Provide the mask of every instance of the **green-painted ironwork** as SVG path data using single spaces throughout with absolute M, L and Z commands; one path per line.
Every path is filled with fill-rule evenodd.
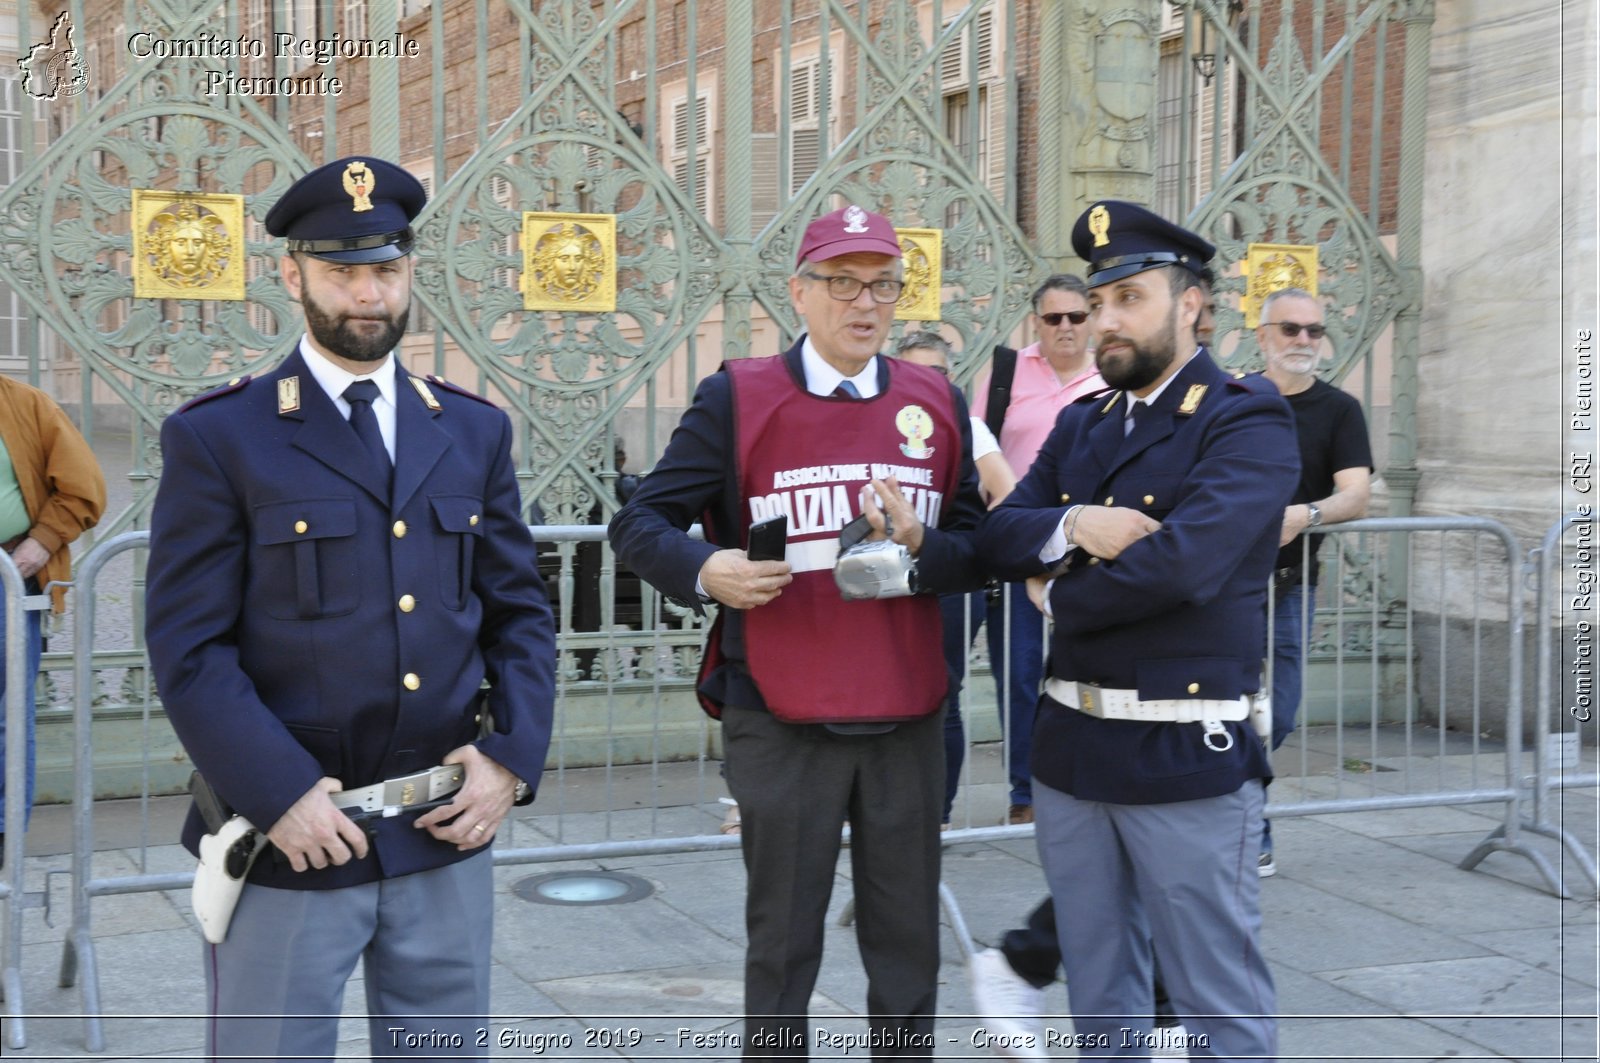
M 57 360 L 82 365 L 84 410 L 121 406 L 130 425 L 126 502 L 101 525 L 100 536 L 144 526 L 161 469 L 157 435 L 162 418 L 190 396 L 277 363 L 298 339 L 298 314 L 276 277 L 281 243 L 266 238 L 258 222 L 296 176 L 341 154 L 376 150 L 427 174 L 432 194 L 419 228 L 413 332 L 402 351 L 411 368 L 450 375 L 507 408 L 517 427 L 517 469 L 526 502 L 553 525 L 607 520 L 618 506 L 616 446 L 626 440 L 629 471 L 651 465 L 699 379 L 723 359 L 774 352 L 798 334 L 786 284 L 805 223 L 850 200 L 886 213 L 900 226 L 944 229 L 942 329 L 959 350 L 955 378 L 967 383 L 1024 319 L 1030 290 L 1052 268 L 1070 267 L 1069 224 L 1089 199 L 1118 193 L 1146 199 L 1154 178 L 1152 84 L 1163 9 L 1183 13 L 1185 50 L 1204 21 L 1219 72 L 1209 84 L 1185 72 L 1185 93 L 1225 118 L 1187 133 L 1183 177 L 1191 221 L 1219 244 L 1225 274 L 1251 240 L 1320 244 L 1324 292 L 1350 311 L 1331 318 L 1336 379 L 1369 364 L 1378 336 L 1394 325 L 1394 410 L 1387 477 L 1394 492 L 1413 472 L 1422 103 L 1432 6 L 1424 0 L 1301 0 L 1315 30 L 1260 41 L 1261 5 L 1212 0 L 602 0 L 377 0 L 365 5 L 313 0 L 321 37 L 345 31 L 354 7 L 370 39 L 398 33 L 426 41 L 417 59 L 334 61 L 309 71 L 365 80 L 367 97 L 349 108 L 339 100 L 204 94 L 209 72 L 244 72 L 233 58 L 117 59 L 120 75 L 69 101 L 23 101 L 23 115 L 58 118 L 58 136 L 24 155 L 22 175 L 0 193 L 0 278 L 19 293 Z M 615 597 L 628 586 L 605 545 L 549 547 L 564 625 L 562 671 L 569 684 L 688 683 L 703 636 L 703 619 L 640 588 L 637 610 L 663 630 L 625 653 L 609 631 L 625 619 Z M 245 194 L 249 272 L 244 303 L 132 298 L 130 188 Z M 619 284 L 613 313 L 545 313 L 521 308 L 521 213 L 528 210 L 616 214 Z M 115 23 L 173 40 L 274 30 L 291 5 L 260 0 L 130 0 L 101 6 L 69 3 L 82 42 Z M 1352 195 L 1353 145 L 1383 129 L 1393 94 L 1404 98 L 1401 186 L 1391 249 L 1378 225 L 1380 191 Z M 1388 82 L 1359 116 L 1350 90 L 1355 49 L 1385 31 L 1391 47 L 1404 31 L 1404 86 Z M 1219 324 L 1232 362 L 1252 366 L 1253 343 L 1226 297 Z M 118 656 L 101 682 L 109 704 L 143 680 Z M 294 77 L 303 64 L 269 56 L 258 73 Z M 127 592 L 135 648 L 141 587 L 135 571 Z M 590 578 L 599 600 L 592 617 L 577 615 Z M 18 24 L 25 41 L 41 31 L 23 3 Z M 1328 142 L 1327 111 L 1339 111 L 1337 151 Z M 1039 60 L 1025 69 L 1008 57 L 1032 48 Z M 1342 31 L 1323 35 L 1322 24 L 1342 12 Z M 809 137 L 815 157 L 790 152 Z

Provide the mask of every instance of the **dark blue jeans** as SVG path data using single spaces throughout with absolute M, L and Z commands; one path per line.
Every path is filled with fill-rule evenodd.
M 1271 745 L 1273 750 L 1278 749 L 1295 729 L 1298 710 L 1302 696 L 1306 644 L 1315 611 L 1316 585 L 1296 582 L 1281 592 L 1275 606 L 1271 651 L 1273 664 L 1272 691 L 1273 727 Z M 1273 852 L 1270 820 L 1266 820 L 1261 848 L 1265 852 Z
M 1006 736 L 1010 786 L 1010 804 L 1032 805 L 1030 754 L 1035 714 L 1042 684 L 1044 655 L 1043 634 L 1044 617 L 1028 598 L 1024 582 L 1006 584 L 1000 600 L 988 603 L 987 638 L 1001 721 Z
M 1294 730 L 1302 693 L 1305 652 L 1310 623 L 1314 615 L 1316 586 L 1297 583 L 1282 592 L 1276 604 L 1272 637 L 1273 671 L 1272 694 L 1273 721 L 1272 748 L 1278 749 Z

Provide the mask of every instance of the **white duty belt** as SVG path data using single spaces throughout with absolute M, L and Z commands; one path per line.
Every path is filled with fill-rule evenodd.
M 357 808 L 368 813 L 379 813 L 385 817 L 397 815 L 411 806 L 440 799 L 458 790 L 464 782 L 464 769 L 459 765 L 442 765 L 420 772 L 349 790 L 335 792 L 329 795 L 335 805 L 341 808 Z
M 1141 699 L 1136 689 L 1111 689 L 1083 683 L 1071 682 L 1052 677 L 1045 680 L 1045 692 L 1052 700 L 1090 716 L 1105 719 L 1153 722 L 1200 723 L 1205 726 L 1204 744 L 1213 751 L 1224 752 L 1233 747 L 1233 737 L 1221 723 L 1225 721 L 1243 721 L 1250 717 L 1250 699 L 1247 695 L 1236 699 Z

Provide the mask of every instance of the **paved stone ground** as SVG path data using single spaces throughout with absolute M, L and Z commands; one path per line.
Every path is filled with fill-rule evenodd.
M 1553 840 L 1524 834 L 1563 874 L 1575 900 L 1550 896 L 1530 861 L 1511 853 L 1494 853 L 1471 873 L 1455 865 L 1500 823 L 1499 806 L 1473 805 L 1281 818 L 1275 824 L 1280 872 L 1263 884 L 1264 943 L 1278 985 L 1283 1060 L 1592 1060 L 1596 1058 L 1597 922 L 1593 891 Z M 734 1058 L 717 1040 L 737 1031 L 741 992 L 743 874 L 736 848 L 607 857 L 498 868 L 493 1020 L 487 1033 L 498 1058 Z M 194 1059 L 202 1047 L 200 939 L 184 891 L 102 897 L 93 904 L 93 936 L 106 1044 L 104 1055 L 87 1056 L 81 989 L 56 985 L 70 916 L 69 865 L 71 816 L 65 808 L 41 808 L 30 836 L 25 886 L 50 895 L 52 911 L 23 910 L 22 977 L 27 1047 L 5 1047 L 7 1059 Z M 722 815 L 715 764 L 566 772 L 497 841 L 502 850 L 674 836 L 714 836 Z M 989 943 L 1025 914 L 1044 892 L 1029 828 L 990 830 L 947 847 L 943 876 L 973 937 Z M 95 810 L 95 877 L 187 870 L 191 861 L 174 844 L 138 849 L 141 832 L 158 842 L 174 837 L 183 802 L 158 798 L 143 817 L 135 802 L 105 802 Z M 558 907 L 524 901 L 514 887 L 532 876 L 565 869 L 603 869 L 641 876 L 654 892 L 629 904 Z M 834 922 L 812 1010 L 816 1026 L 862 1034 L 865 985 L 850 928 Z M 993 1052 L 976 1046 L 963 946 L 946 921 L 937 1054 L 947 1058 L 991 1058 Z M 997 752 L 979 747 L 957 826 L 994 824 L 1006 800 Z M 1596 791 L 1557 792 L 1550 812 L 1593 851 L 1598 826 Z M 366 1055 L 359 977 L 348 991 L 341 1058 Z M 1372 792 L 1403 792 L 1408 773 L 1380 771 L 1337 781 Z M 850 896 L 848 860 L 843 860 L 830 910 L 837 921 Z M 1308 759 L 1334 755 L 1330 734 L 1316 731 L 1305 738 Z M 1435 765 L 1439 779 L 1471 770 L 1461 754 L 1447 754 Z M 572 1037 L 572 1047 L 537 1050 L 538 1038 Z M 1057 985 L 1048 996 L 1052 1011 L 1066 1011 L 1066 991 Z M 1284 778 L 1284 794 L 1316 782 Z M 678 1042 L 699 1032 L 711 1048 Z M 1071 1021 L 1057 1016 L 1048 1025 L 1065 1032 Z

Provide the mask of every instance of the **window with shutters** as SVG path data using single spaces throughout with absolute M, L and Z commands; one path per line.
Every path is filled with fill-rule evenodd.
M 249 304 L 248 319 L 250 327 L 256 332 L 270 339 L 278 334 L 279 324 L 267 308 L 261 304 L 252 300 Z M 247 299 L 258 279 L 274 272 L 277 266 L 276 260 L 269 255 L 247 254 L 245 265 Z M 266 231 L 262 222 L 254 217 L 246 215 L 247 249 L 269 244 L 273 239 Z
M 22 128 L 19 85 L 17 79 L 0 76 L 0 187 L 12 184 L 21 168 L 21 146 L 19 142 Z M 22 301 L 8 285 L 0 281 L 0 368 L 11 372 L 26 371 L 27 355 L 24 346 L 26 318 Z
M 521 215 L 514 202 L 515 192 L 511 180 L 502 174 L 496 173 L 489 176 L 488 187 L 489 195 L 494 205 L 509 211 L 517 211 L 514 229 L 493 236 L 492 245 L 496 262 L 491 274 L 493 284 L 503 290 L 520 292 L 522 265 L 518 242 L 521 224 Z
M 249 40 L 270 41 L 271 26 L 269 20 L 270 0 L 249 0 L 246 8 L 244 24 L 245 35 Z M 271 48 L 264 48 L 262 57 L 248 56 L 239 61 L 243 64 L 242 74 L 253 77 L 267 76 L 271 71 Z
M 770 222 L 780 209 L 783 201 L 779 193 L 778 160 L 778 138 L 775 132 L 752 134 L 752 182 L 751 195 L 752 213 L 751 232 L 758 235 Z
M 974 80 L 983 81 L 996 76 L 995 49 L 995 20 L 991 8 L 979 12 L 944 49 L 940 57 L 940 77 L 946 92 Z M 945 31 L 957 20 L 957 16 L 945 21 Z
M 705 93 L 696 93 L 692 112 L 688 95 L 673 99 L 671 120 L 671 164 L 675 182 L 688 196 L 698 213 L 711 220 L 710 190 L 712 186 L 711 157 L 712 135 L 710 97 Z
M 977 91 L 976 110 L 973 106 L 973 96 L 967 89 L 948 95 L 943 100 L 944 132 L 980 181 L 987 181 L 989 172 L 990 111 L 988 104 L 989 89 L 981 86 Z
M 367 38 L 367 14 L 368 0 L 344 0 L 342 26 L 341 32 L 346 38 L 359 40 Z
M 794 196 L 820 167 L 822 143 L 821 114 L 821 58 L 813 58 L 791 66 L 788 94 L 790 109 L 790 127 L 789 148 L 790 170 L 789 195 Z
M 421 302 L 415 296 L 417 286 L 414 272 L 412 286 L 413 293 L 408 331 L 414 334 L 429 334 L 435 330 L 436 321 Z M 405 165 L 406 169 L 415 175 L 423 187 L 426 197 L 426 202 L 431 204 L 434 191 L 434 176 L 426 170 L 429 163 L 410 162 Z M 513 285 L 520 274 L 520 270 L 513 274 Z

